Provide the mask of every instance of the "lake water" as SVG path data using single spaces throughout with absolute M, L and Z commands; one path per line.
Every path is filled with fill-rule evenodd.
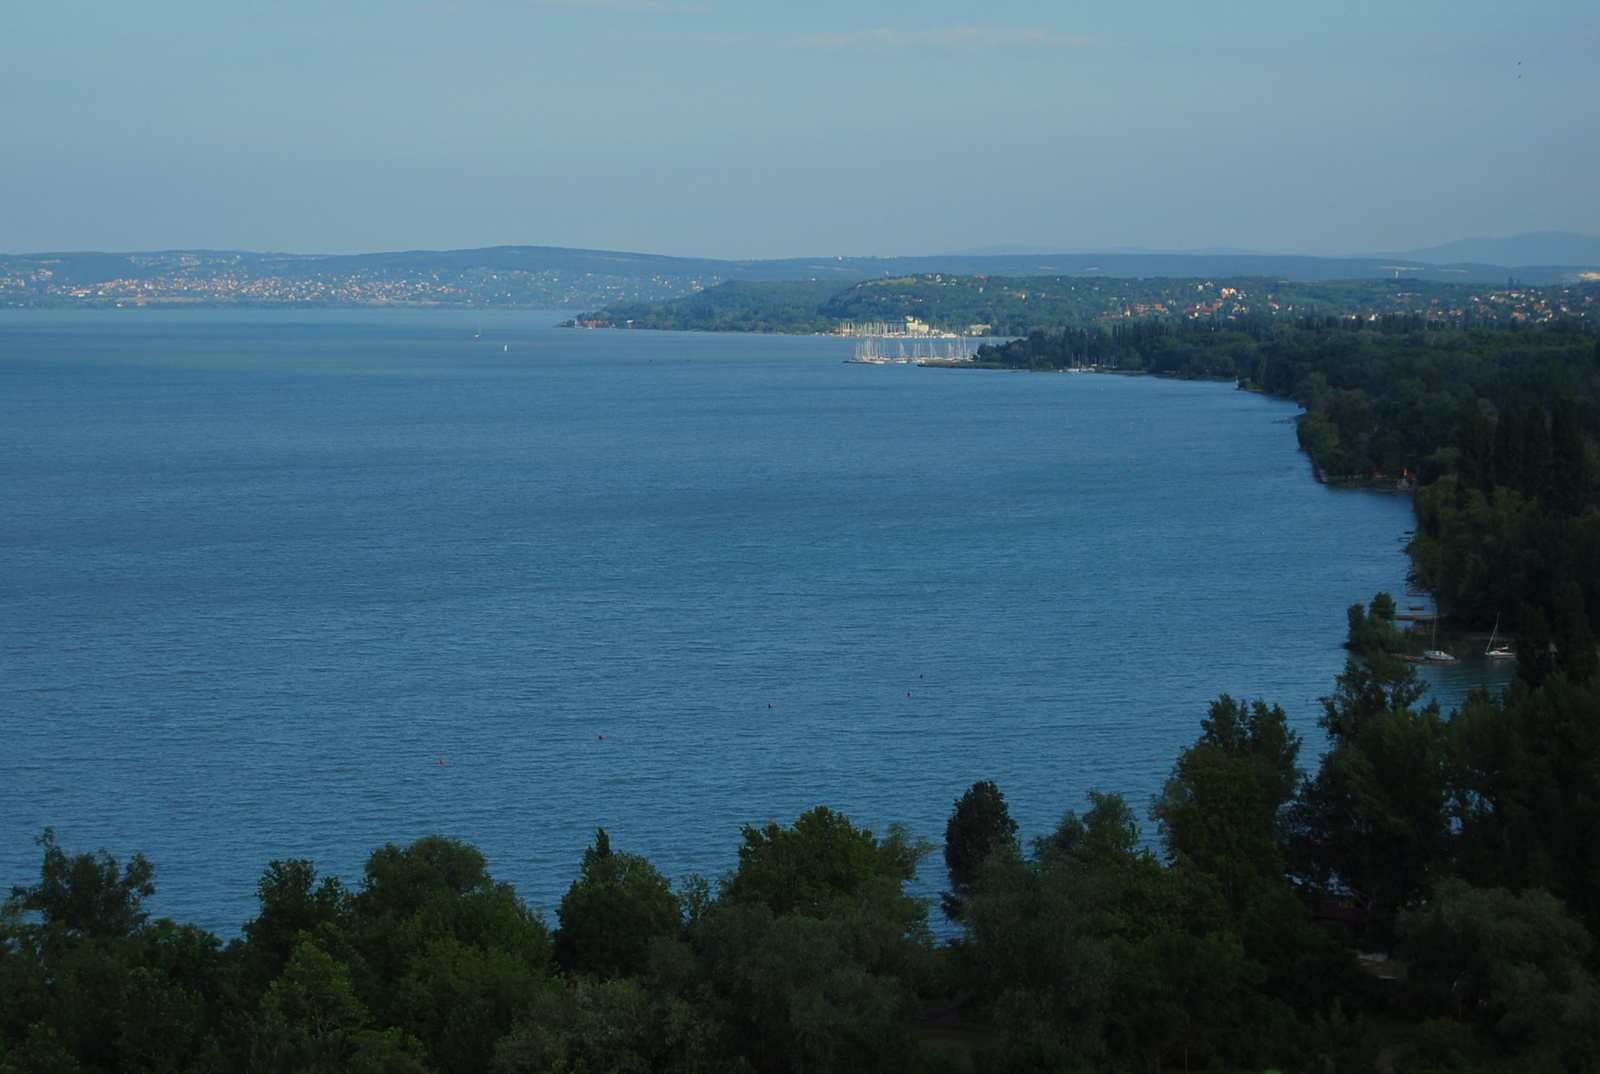
M 0 315 L 0 736 L 7 752 L 0 806 L 0 884 L 31 882 L 40 859 L 31 837 L 50 824 L 67 848 L 146 853 L 158 870 L 153 910 L 231 933 L 254 911 L 254 885 L 268 859 L 301 855 L 352 881 L 372 847 L 437 831 L 473 841 L 532 904 L 553 911 L 597 825 L 668 873 L 718 875 L 733 864 L 740 828 L 826 803 L 875 828 L 895 820 L 938 842 L 953 799 L 976 779 L 997 779 L 1028 837 L 1042 832 L 1093 788 L 1125 791 L 1141 813 L 1213 698 L 1224 691 L 1283 704 L 1315 753 L 1317 702 L 1341 667 L 1345 606 L 1403 586 L 1407 499 L 1317 486 L 1284 418 L 1294 406 L 1220 385 L 1092 375 L 1035 375 L 841 364 L 854 345 L 837 339 L 559 331 L 553 315 L 104 313 Z M 1451 698 L 1487 671 L 1467 667 L 1443 686 Z M 920 887 L 938 890 L 937 856 Z

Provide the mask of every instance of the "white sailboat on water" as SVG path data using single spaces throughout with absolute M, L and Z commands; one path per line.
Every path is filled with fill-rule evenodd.
M 1515 654 L 1504 644 L 1496 646 L 1495 642 L 1497 637 L 1499 616 L 1497 614 L 1497 619 L 1484 653 L 1484 657 L 1491 660 L 1506 659 L 1515 659 Z
M 1429 645 L 1434 646 L 1421 654 L 1420 661 L 1427 663 L 1454 663 L 1459 662 L 1455 656 L 1447 652 L 1437 649 L 1437 629 L 1439 617 L 1439 613 L 1436 608 L 1432 623 L 1432 638 Z

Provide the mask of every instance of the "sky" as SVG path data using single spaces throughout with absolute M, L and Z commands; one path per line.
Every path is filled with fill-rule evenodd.
M 1411 249 L 1468 237 L 1554 229 L 1600 235 L 1600 5 L 1591 0 L 1212 3 L 835 0 L 462 0 L 7 0 L 0 8 L 0 251 L 216 249 L 334 253 L 530 244 L 729 258 L 923 254 L 1008 246 L 1181 249 L 1224 247 L 1323 255 Z

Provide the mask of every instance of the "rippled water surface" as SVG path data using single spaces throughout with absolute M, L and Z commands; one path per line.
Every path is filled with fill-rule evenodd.
M 1217 385 L 1091 375 L 1039 375 L 846 365 L 848 340 L 557 330 L 552 315 L 359 314 L 216 315 L 121 312 L 0 316 L 0 731 L 7 753 L 0 807 L 0 883 L 26 883 L 38 868 L 32 836 L 51 824 L 68 847 L 146 852 L 158 869 L 154 910 L 231 932 L 252 912 L 254 881 L 269 858 L 303 855 L 352 880 L 371 847 L 439 831 L 475 842 L 532 903 L 553 910 L 597 824 L 672 875 L 730 868 L 740 827 L 827 803 L 874 827 L 898 820 L 937 841 L 953 798 L 977 778 L 998 780 L 1028 836 L 1042 831 L 1092 787 L 1127 791 L 1141 812 L 1213 696 L 1226 691 L 1281 702 L 1314 747 L 1316 702 L 1340 668 L 1345 605 L 1403 585 L 1407 499 L 1323 489 L 1296 448 L 1289 404 Z M 1445 687 L 1458 694 L 1477 673 L 1466 669 Z

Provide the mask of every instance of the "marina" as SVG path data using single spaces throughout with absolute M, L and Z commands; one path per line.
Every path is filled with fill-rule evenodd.
M 846 360 L 846 364 L 919 364 L 932 361 L 945 362 L 973 362 L 974 358 L 969 339 L 965 337 L 956 337 L 947 341 L 942 349 L 932 342 L 912 342 L 908 351 L 905 341 L 895 342 L 892 351 L 886 339 L 867 339 L 857 344 L 854 356 Z

